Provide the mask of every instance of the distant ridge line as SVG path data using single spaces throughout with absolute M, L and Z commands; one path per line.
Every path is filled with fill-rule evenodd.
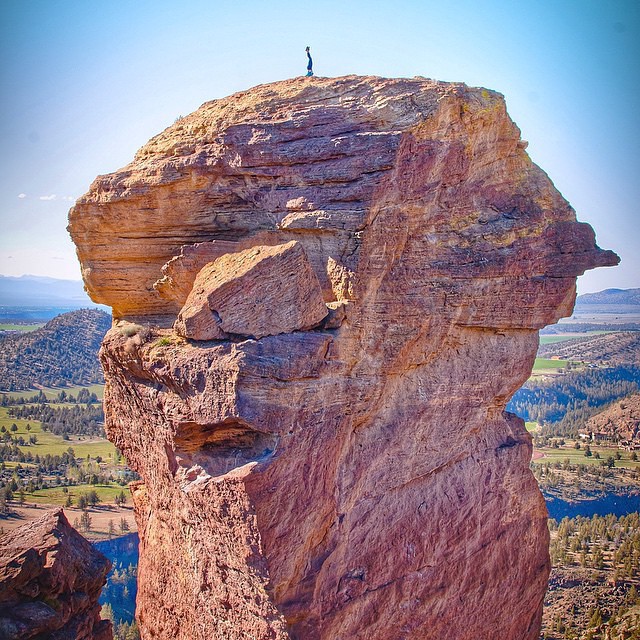
M 626 289 L 609 288 L 599 292 L 583 294 L 577 297 L 576 301 L 576 305 L 593 304 L 605 305 L 609 304 L 614 305 L 640 305 L 640 288 Z

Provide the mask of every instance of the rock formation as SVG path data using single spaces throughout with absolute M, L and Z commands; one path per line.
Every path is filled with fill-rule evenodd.
M 111 622 L 100 619 L 99 595 L 112 564 L 73 528 L 60 509 L 46 512 L 42 517 L 8 533 L 0 541 L 0 638 L 7 640 L 112 640 Z
M 615 254 L 598 249 L 591 227 L 576 222 L 573 210 L 529 157 L 499 93 L 425 79 L 350 78 L 307 78 L 278 82 L 206 104 L 148 142 L 125 169 L 97 179 L 70 212 L 70 232 L 77 246 L 87 289 L 95 300 L 113 307 L 115 323 L 102 346 L 108 433 L 143 480 L 132 488 L 141 539 L 137 615 L 143 638 L 344 640 L 429 638 L 526 640 L 537 638 L 549 567 L 545 503 L 529 470 L 532 444 L 521 419 L 505 412 L 505 403 L 531 373 L 540 328 L 572 312 L 576 276 L 589 268 L 617 263 Z

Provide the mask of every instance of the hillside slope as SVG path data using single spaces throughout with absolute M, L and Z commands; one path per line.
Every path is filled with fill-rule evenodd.
M 613 288 L 593 293 L 584 294 L 577 297 L 576 302 L 576 306 L 585 305 L 640 305 L 640 288 L 630 289 L 617 289 Z
M 45 386 L 60 386 L 70 384 L 89 384 L 103 381 L 102 372 L 97 356 L 102 338 L 111 326 L 111 317 L 101 310 L 82 309 L 57 316 L 40 329 L 27 334 L 18 335 L 10 334 L 0 336 L 0 390 L 6 391 L 33 388 L 36 383 Z
M 640 394 L 633 394 L 618 401 L 600 413 L 589 419 L 586 425 L 588 431 L 596 433 L 606 434 L 613 437 L 618 440 L 623 440 L 634 441 L 640 444 Z
M 605 334 L 591 335 L 587 337 L 574 339 L 563 342 L 545 345 L 541 345 L 538 351 L 539 357 L 548 357 L 555 356 L 563 360 L 580 360 L 591 363 L 614 365 L 619 365 L 623 364 L 634 365 L 640 364 L 640 332 L 615 332 Z

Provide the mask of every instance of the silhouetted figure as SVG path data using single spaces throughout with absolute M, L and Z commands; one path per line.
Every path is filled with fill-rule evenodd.
M 306 52 L 308 59 L 307 72 L 306 76 L 309 77 L 314 75 L 313 72 L 312 67 L 313 63 L 312 58 L 310 54 L 310 48 L 308 45 L 306 48 Z

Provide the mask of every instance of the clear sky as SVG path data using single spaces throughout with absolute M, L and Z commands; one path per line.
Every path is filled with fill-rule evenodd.
M 601 247 L 614 249 L 623 258 L 620 267 L 594 270 L 578 280 L 581 294 L 610 287 L 640 287 L 640 238 L 637 208 L 640 201 L 640 1 L 634 0 L 458 0 L 454 3 L 426 0 L 255 1 L 249 0 L 2 0 L 0 7 L 0 136 L 3 146 L 0 180 L 0 275 L 20 275 L 26 273 L 76 279 L 81 275 L 66 229 L 67 210 L 98 174 L 108 173 L 128 163 L 146 140 L 205 102 L 259 84 L 306 73 L 305 45 L 311 45 L 316 75 L 337 76 L 351 73 L 390 76 L 422 76 L 488 87 L 504 93 L 509 112 L 529 142 L 528 151 L 575 208 L 579 219 L 593 224 Z

